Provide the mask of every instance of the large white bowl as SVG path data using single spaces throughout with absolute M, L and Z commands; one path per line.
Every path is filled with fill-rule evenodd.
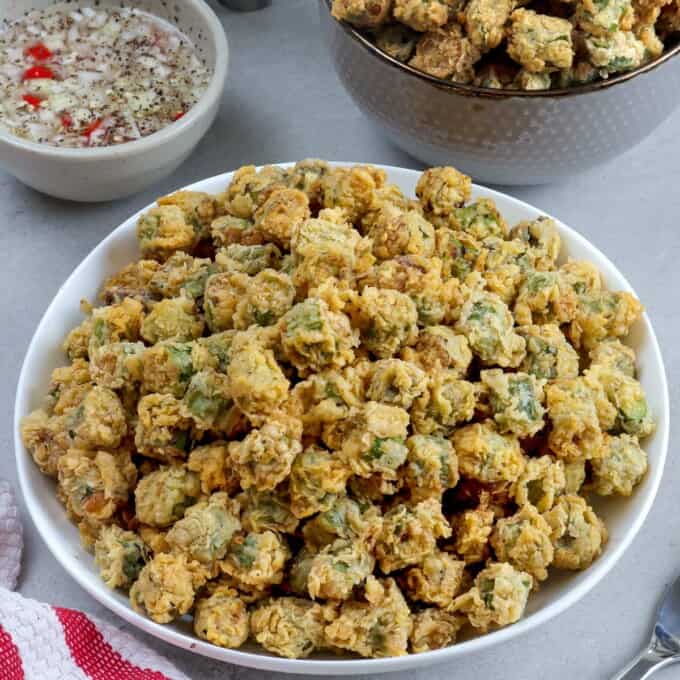
M 147 137 L 120 145 L 92 148 L 64 148 L 28 141 L 13 135 L 0 123 L 0 166 L 32 188 L 58 198 L 84 202 L 108 201 L 136 193 L 164 178 L 183 163 L 211 127 L 219 110 L 228 69 L 228 43 L 220 20 L 204 0 L 186 0 L 170 3 L 165 0 L 125 0 L 124 5 L 147 11 L 172 23 L 192 39 L 200 56 L 214 72 L 206 90 L 196 104 L 178 121 Z M 3 0 L 0 21 L 15 20 L 29 10 L 66 6 L 61 0 Z M 68 9 L 93 5 L 92 0 L 68 0 Z M 99 7 L 120 7 L 120 0 L 98 0 Z
M 368 660 L 321 656 L 305 660 L 291 660 L 271 656 L 254 645 L 240 650 L 222 649 L 195 638 L 186 619 L 164 627 L 133 611 L 124 593 L 109 590 L 101 580 L 90 555 L 81 547 L 77 530 L 68 520 L 55 494 L 54 482 L 41 474 L 22 445 L 19 428 L 21 418 L 40 405 L 46 390 L 52 369 L 66 362 L 59 346 L 67 332 L 81 321 L 79 302 L 84 296 L 94 301 L 102 280 L 139 256 L 135 234 L 137 213 L 115 230 L 83 261 L 60 289 L 44 316 L 29 346 L 18 383 L 15 411 L 15 445 L 20 484 L 30 513 L 40 533 L 55 557 L 76 581 L 101 603 L 137 627 L 168 642 L 191 651 L 238 665 L 275 671 L 329 675 L 371 673 L 412 669 L 446 661 L 485 649 L 522 634 L 544 623 L 581 599 L 609 572 L 638 532 L 652 504 L 661 479 L 668 445 L 669 415 L 668 392 L 662 358 L 652 326 L 646 315 L 635 325 L 628 340 L 638 353 L 641 381 L 658 424 L 656 434 L 643 442 L 649 455 L 650 471 L 630 499 L 605 500 L 596 506 L 607 524 L 610 539 L 601 557 L 585 572 L 554 574 L 530 600 L 526 617 L 514 625 L 442 650 L 404 657 Z M 563 244 L 563 256 L 590 260 L 598 266 L 608 286 L 615 289 L 632 290 L 625 278 L 603 254 L 574 230 L 558 222 Z M 535 218 L 544 213 L 529 205 L 498 192 L 475 186 L 474 196 L 493 198 L 509 223 Z M 419 174 L 415 171 L 384 166 L 390 180 L 412 195 Z M 190 189 L 217 193 L 224 189 L 233 174 L 228 173 L 191 185 Z

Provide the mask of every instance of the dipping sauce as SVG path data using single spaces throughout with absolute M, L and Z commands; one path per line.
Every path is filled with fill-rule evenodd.
M 201 60 L 192 41 L 173 25 L 153 15 L 131 8 L 83 8 L 72 11 L 39 10 L 29 13 L 16 22 L 6 23 L 0 33 L 0 122 L 17 136 L 31 141 L 63 147 L 102 147 L 133 141 L 152 134 L 178 120 L 193 107 L 207 88 L 212 72 Z

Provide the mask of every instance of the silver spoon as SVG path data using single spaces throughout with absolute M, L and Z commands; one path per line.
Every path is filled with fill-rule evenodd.
M 611 680 L 647 680 L 658 670 L 669 665 L 680 662 L 680 576 L 667 590 L 662 604 L 658 612 L 653 634 L 650 643 L 625 669 Z

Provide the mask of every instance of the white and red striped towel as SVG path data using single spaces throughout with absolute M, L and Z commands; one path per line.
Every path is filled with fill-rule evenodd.
M 190 680 L 170 663 L 128 634 L 81 612 L 53 606 L 23 597 L 14 592 L 19 572 L 23 545 L 22 530 L 14 497 L 8 483 L 0 480 L 0 680 Z

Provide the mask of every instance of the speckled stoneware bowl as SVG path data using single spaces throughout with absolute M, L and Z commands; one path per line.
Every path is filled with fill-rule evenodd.
M 576 88 L 543 92 L 524 92 L 497 90 L 461 85 L 429 76 L 389 57 L 349 25 L 336 21 L 329 13 L 330 0 L 319 0 L 322 29 L 340 80 L 363 113 L 400 148 L 428 165 L 453 165 L 483 183 L 513 185 L 541 184 L 554 181 L 615 158 L 643 140 L 680 106 L 680 45 L 671 48 L 660 58 L 634 71 L 600 82 Z
M 4 21 L 12 21 L 30 10 L 65 6 L 71 9 L 88 6 L 113 7 L 127 6 L 142 9 L 174 24 L 193 40 L 200 56 L 215 71 L 206 91 L 194 107 L 180 120 L 145 138 L 116 146 L 80 149 L 62 148 L 23 140 L 13 135 L 0 124 L 0 165 L 22 182 L 42 192 L 59 198 L 87 202 L 112 200 L 136 193 L 155 183 L 175 170 L 190 154 L 214 122 L 221 100 L 228 68 L 228 45 L 220 20 L 204 0 L 124 0 L 69 0 L 63 3 L 52 0 L 0 0 L 0 31 Z

